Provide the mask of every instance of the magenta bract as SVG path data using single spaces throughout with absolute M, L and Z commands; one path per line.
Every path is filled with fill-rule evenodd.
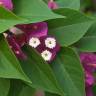
M 57 6 L 56 2 L 50 0 L 48 3 L 48 7 L 51 9 L 57 9 L 58 8 L 58 4 Z
M 12 0 L 0 0 L 0 3 L 6 8 L 10 10 L 14 9 L 13 8 L 13 5 Z
M 21 48 L 17 42 L 16 39 L 13 34 L 8 34 L 7 39 L 11 49 L 12 49 L 16 56 L 20 59 L 26 59 L 27 57 L 26 56 L 21 49 Z
M 86 96 L 93 96 L 92 89 L 93 84 L 95 83 L 95 79 L 93 75 L 94 71 L 95 73 L 96 67 L 96 55 L 93 53 L 81 53 L 80 56 L 81 62 L 83 65 L 85 72 L 85 77 L 86 91 Z
M 46 36 L 48 31 L 48 27 L 46 22 L 38 22 L 40 23 L 29 24 L 17 25 L 17 27 L 23 31 L 24 31 L 24 32 L 28 38 L 31 38 L 32 36 L 35 37 L 39 37 Z

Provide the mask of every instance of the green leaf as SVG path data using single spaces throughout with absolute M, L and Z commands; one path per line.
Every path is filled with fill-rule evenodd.
M 20 91 L 23 90 L 24 84 L 21 80 L 15 80 L 11 79 L 10 82 L 10 89 L 8 95 L 9 96 L 20 96 L 18 95 L 22 92 Z M 26 94 L 26 96 L 27 96 L 27 95 Z
M 29 1 L 25 0 L 12 0 L 14 1 L 14 5 L 15 7 L 14 12 L 18 15 L 25 18 L 29 19 L 30 24 L 31 23 L 43 21 L 50 19 L 60 18 L 64 18 L 64 16 L 58 15 L 52 12 L 42 0 L 27 0 Z
M 46 92 L 45 95 L 46 96 L 61 96 L 59 95 Z M 66 96 L 65 94 L 64 96 Z
M 96 83 L 93 87 L 94 96 L 96 95 Z
M 17 24 L 22 23 L 26 21 L 25 19 L 22 19 L 18 17 L 10 11 L 0 6 L 0 13 L 3 13 L 1 14 L 0 15 L 0 33 L 1 33 L 7 30 L 11 27 Z
M 47 4 L 48 4 L 48 0 L 42 0 Z
M 61 7 L 65 8 L 69 8 L 77 10 L 81 9 L 80 8 L 80 0 L 56 0 L 57 3 L 60 8 L 63 8 Z
M 85 36 L 87 37 L 84 37 L 79 41 L 74 45 L 81 51 L 84 52 L 96 52 L 96 36 Z
M 22 69 L 19 62 L 16 58 L 14 54 L 12 52 L 7 43 L 5 39 L 1 34 L 0 37 L 0 77 L 3 78 L 9 78 L 20 79 L 29 83 L 31 83 L 31 82 L 25 74 Z
M 62 90 L 60 89 L 55 77 L 50 67 L 43 59 L 33 48 L 26 46 L 23 48 L 25 53 L 27 54 L 28 58 L 29 59 L 21 61 L 21 64 L 23 69 L 27 75 L 31 79 L 32 83 L 32 88 L 41 89 L 45 91 L 52 92 L 52 93 L 61 94 L 59 95 L 63 94 Z
M 71 48 L 68 48 L 64 47 L 66 48 L 61 48 L 61 50 L 58 54 L 56 60 L 54 60 L 54 61 L 51 65 L 54 72 L 57 78 L 57 79 L 59 82 L 62 88 L 66 95 L 67 96 L 85 96 L 85 88 L 84 84 L 85 86 L 84 79 L 84 74 L 81 66 L 80 61 L 77 55 L 78 54 L 74 52 Z
M 85 36 L 96 36 L 96 22 L 93 24 L 92 25 L 88 30 Z
M 57 40 L 61 45 L 62 46 L 68 46 L 73 44 L 82 38 L 85 34 L 89 28 L 93 23 L 94 20 L 89 18 L 90 17 L 87 17 L 83 14 L 79 12 L 72 9 L 62 8 L 61 9 L 57 9 L 55 12 L 62 15 L 64 15 L 68 18 L 63 19 L 59 19 L 48 21 L 49 29 L 49 34 L 55 36 Z
M 36 90 L 31 87 L 30 87 L 25 84 L 20 80 L 11 80 L 10 83 L 10 88 L 8 96 L 33 96 L 33 94 L 34 94 Z
M 96 22 L 93 24 L 92 25 L 87 32 L 84 37 L 79 40 L 75 45 L 80 51 L 85 52 L 96 52 Z
M 17 96 L 34 96 L 34 94 L 36 90 L 34 89 L 31 88 L 33 87 L 24 86 L 19 95 Z
M 7 79 L 1 79 L 0 77 L 0 96 L 7 96 L 9 91 L 10 85 L 10 81 Z

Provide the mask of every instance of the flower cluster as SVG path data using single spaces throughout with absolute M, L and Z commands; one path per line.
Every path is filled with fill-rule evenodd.
M 53 37 L 46 36 L 44 37 L 39 38 L 41 39 L 34 37 L 32 37 L 29 41 L 29 45 L 32 46 L 32 47 L 37 49 L 40 54 L 41 52 L 41 55 L 44 59 L 45 61 L 49 61 L 53 60 L 55 55 L 57 54 L 55 53 L 59 51 L 59 47 L 57 46 L 56 39 Z
M 27 44 L 36 49 L 41 55 L 44 59 L 45 61 L 50 62 L 55 58 L 57 53 L 60 49 L 60 46 L 57 41 L 55 37 L 51 36 L 48 35 L 48 26 L 46 22 L 40 22 L 32 24 L 27 24 L 17 25 L 9 30 L 10 31 L 5 32 L 6 38 L 7 39 L 10 46 L 10 47 L 18 58 L 25 59 L 27 58 L 26 53 L 25 55 L 21 48 L 26 44 Z M 94 83 L 95 83 L 95 79 L 93 75 L 96 69 L 96 55 L 93 53 L 80 53 L 80 55 L 81 63 L 83 64 L 85 75 L 86 94 L 86 96 L 93 96 L 92 88 Z M 12 10 L 13 9 L 13 5 L 11 0 L 0 0 L 0 6 L 2 6 L 8 9 L 8 10 Z M 55 9 L 59 7 L 58 6 L 53 0 L 50 0 L 48 3 L 48 7 L 51 9 Z
M 60 47 L 55 38 L 51 36 L 48 35 L 48 27 L 46 22 L 38 22 L 40 23 L 29 24 L 19 25 L 15 26 L 24 32 L 22 35 L 22 38 L 21 38 L 17 40 L 23 41 L 24 44 L 24 42 L 28 44 L 32 47 L 36 49 L 41 55 L 44 59 L 44 60 L 49 62 L 53 60 L 56 55 L 57 52 L 59 51 Z M 20 47 L 21 46 L 23 45 L 21 41 Z M 26 39 L 23 38 L 25 37 Z
M 17 57 L 22 59 L 26 59 L 26 55 L 22 52 L 21 47 L 25 45 L 23 44 L 27 44 L 36 49 L 41 55 L 44 59 L 44 60 L 48 62 L 52 61 L 55 57 L 57 52 L 58 52 L 60 48 L 59 45 L 54 37 L 50 36 L 48 36 L 48 27 L 46 22 L 38 22 L 40 23 L 29 24 L 17 25 L 9 30 L 8 32 L 7 30 L 7 35 L 6 37 L 10 46 L 10 47 L 16 55 Z M 13 5 L 11 0 L 0 0 L 0 3 L 6 8 L 10 10 L 14 9 L 13 8 Z M 48 4 L 49 7 L 53 9 L 57 7 L 55 3 L 52 1 L 51 0 Z
M 95 83 L 95 79 L 93 75 L 96 69 L 96 55 L 93 53 L 81 53 L 80 56 L 81 62 L 83 65 L 85 73 L 85 77 L 86 91 L 86 96 L 94 96 L 92 90 L 93 84 Z

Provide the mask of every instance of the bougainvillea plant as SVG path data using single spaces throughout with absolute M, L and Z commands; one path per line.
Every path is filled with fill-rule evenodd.
M 95 16 L 87 15 L 80 11 L 80 0 L 0 0 L 0 96 L 95 96 L 96 94 L 96 37 L 96 20 Z

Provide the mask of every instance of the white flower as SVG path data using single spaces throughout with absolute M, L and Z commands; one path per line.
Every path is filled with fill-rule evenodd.
M 38 38 L 34 37 L 32 37 L 29 41 L 29 45 L 33 47 L 34 48 L 35 48 L 40 45 L 40 40 Z
M 52 49 L 56 47 L 56 39 L 52 38 L 53 37 L 48 37 L 45 41 L 46 48 L 47 47 L 51 49 Z
M 41 55 L 44 59 L 46 61 L 50 61 L 52 56 L 52 53 L 50 51 L 46 50 L 42 52 Z

